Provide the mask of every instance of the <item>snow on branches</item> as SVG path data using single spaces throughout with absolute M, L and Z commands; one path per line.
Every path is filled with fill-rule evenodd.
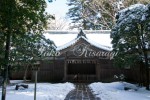
M 147 52 L 144 51 L 148 51 L 150 48 L 150 4 L 146 5 L 142 4 L 134 4 L 136 5 L 131 5 L 130 7 L 123 9 L 118 12 L 116 16 L 116 23 L 114 27 L 111 31 L 111 36 L 112 40 L 113 48 L 114 51 L 118 52 L 117 58 L 118 57 L 124 62 L 134 62 L 132 61 L 131 61 L 131 57 L 134 61 L 142 57 L 146 56 L 144 55 L 147 55 Z
M 131 6 L 120 11 L 119 11 L 117 15 L 116 14 L 117 24 L 116 22 L 117 27 L 126 26 L 128 27 L 126 28 L 124 29 L 126 30 L 132 28 L 131 26 L 130 28 L 126 25 L 134 22 L 139 23 L 141 23 L 147 20 L 150 16 L 150 7 L 149 5 L 139 4 L 134 4 L 136 5 L 131 5 Z

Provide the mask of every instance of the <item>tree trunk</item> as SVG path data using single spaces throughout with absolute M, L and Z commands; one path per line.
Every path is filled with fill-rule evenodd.
M 149 67 L 147 62 L 145 68 L 146 66 L 146 90 L 150 90 L 149 85 Z
M 149 68 L 148 59 L 148 55 L 146 47 L 147 44 L 144 42 L 146 41 L 143 35 L 144 33 L 144 25 L 142 24 L 140 24 L 141 28 L 140 30 L 142 35 L 141 36 L 142 40 L 141 41 L 143 53 L 145 62 L 144 64 L 146 64 L 144 66 L 146 79 L 146 84 L 145 82 L 146 86 L 146 90 L 150 90 L 149 87 Z
M 143 73 L 144 69 L 143 65 L 144 67 L 143 62 L 143 61 L 140 61 L 140 65 L 139 68 L 140 66 L 139 72 L 140 70 L 140 76 L 139 74 L 140 77 L 139 82 L 139 86 L 142 87 L 143 86 L 145 77 L 144 76 L 144 71 Z
M 145 50 L 144 54 L 145 60 L 145 70 L 146 74 L 145 72 L 146 76 L 146 90 L 150 90 L 149 85 L 149 69 L 148 60 L 148 56 Z
M 5 62 L 4 73 L 3 79 L 4 77 L 3 81 L 2 92 L 2 96 L 1 100 L 5 100 L 6 96 L 6 90 L 7 82 L 9 81 L 8 76 L 8 71 L 9 63 L 9 59 L 10 45 L 10 41 L 11 33 L 7 33 L 6 41 L 6 45 L 5 56 L 5 60 L 4 58 Z
M 26 80 L 28 69 L 29 65 L 28 63 L 25 69 L 24 77 L 23 78 L 25 83 L 26 81 Z
M 13 4 L 12 6 L 12 1 L 9 2 L 9 0 L 6 0 L 6 6 L 8 3 L 8 6 L 10 7 L 6 8 L 7 14 L 6 18 L 7 17 L 6 23 L 7 21 L 7 26 L 6 27 L 8 28 L 6 34 L 6 46 L 4 47 L 6 47 L 5 51 L 5 55 L 4 59 L 5 63 L 4 68 L 4 74 L 3 79 L 4 77 L 3 81 L 2 88 L 2 95 L 1 100 L 5 100 L 6 98 L 6 92 L 7 82 L 9 82 L 8 75 L 9 77 L 8 73 L 8 69 L 11 69 L 8 67 L 10 67 L 9 63 L 10 49 L 10 43 L 12 31 L 11 22 L 12 24 L 12 8 Z

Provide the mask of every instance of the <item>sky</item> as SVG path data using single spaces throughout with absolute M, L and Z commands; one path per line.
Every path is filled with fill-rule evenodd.
M 58 17 L 61 18 L 65 18 L 66 16 L 67 11 L 68 13 L 68 8 L 69 8 L 66 3 L 67 3 L 67 0 L 53 0 L 53 2 L 49 3 L 48 0 L 46 0 L 47 4 L 46 12 L 48 12 L 48 13 L 53 15 L 58 18 Z

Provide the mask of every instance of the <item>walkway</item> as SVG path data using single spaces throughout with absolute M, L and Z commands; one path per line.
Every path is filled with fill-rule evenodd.
M 76 89 L 73 90 L 69 92 L 70 93 L 66 96 L 65 100 L 102 100 L 100 98 L 96 98 L 93 94 L 92 92 L 87 85 L 88 84 L 82 83 L 76 83 L 75 86 L 76 84 Z

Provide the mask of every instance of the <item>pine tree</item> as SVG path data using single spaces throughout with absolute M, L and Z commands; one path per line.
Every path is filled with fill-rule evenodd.
M 90 13 L 88 12 L 90 12 L 88 8 L 87 10 L 87 6 L 86 3 L 88 3 L 87 0 L 68 0 L 68 6 L 70 6 L 70 8 L 67 14 L 71 19 L 72 21 L 72 23 L 74 23 L 72 28 L 79 28 L 80 27 L 84 29 L 93 29 L 94 27 L 92 26 L 94 26 L 92 22 L 91 24 L 87 18 L 92 18 Z

